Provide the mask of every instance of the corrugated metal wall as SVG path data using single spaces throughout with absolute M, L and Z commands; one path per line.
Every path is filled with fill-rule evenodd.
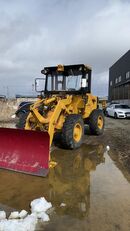
M 127 78 L 126 80 L 126 73 L 129 72 L 130 72 L 130 50 L 125 54 L 114 64 L 110 67 L 109 72 L 109 101 L 124 100 L 130 100 L 130 78 Z M 119 78 L 121 78 L 120 82 L 119 79 Z

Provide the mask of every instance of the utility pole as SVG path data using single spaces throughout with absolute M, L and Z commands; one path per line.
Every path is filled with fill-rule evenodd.
M 34 90 L 34 84 L 32 84 L 32 94 L 34 94 L 35 90 L 34 92 L 35 88 Z
M 6 87 L 7 95 L 6 93 L 8 99 L 9 97 L 9 87 L 8 86 Z

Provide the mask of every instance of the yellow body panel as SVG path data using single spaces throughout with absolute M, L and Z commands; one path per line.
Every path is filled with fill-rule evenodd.
M 52 144 L 54 133 L 61 130 L 63 127 L 64 122 L 67 115 L 72 114 L 78 114 L 82 115 L 83 119 L 89 118 L 90 115 L 93 110 L 97 108 L 97 97 L 91 95 L 91 94 L 87 94 L 83 96 L 81 95 L 67 95 L 63 97 L 55 96 L 50 97 L 52 98 L 41 99 L 43 100 L 38 100 L 34 105 L 30 107 L 30 111 L 31 111 L 27 118 L 26 122 L 25 129 L 31 130 L 35 130 L 48 131 L 48 132 L 50 136 L 50 145 Z M 47 108 L 43 109 L 44 111 L 43 116 L 38 110 L 39 106 L 43 106 L 43 105 Z M 48 108 L 50 109 L 45 109 Z
M 90 115 L 93 110 L 97 109 L 97 97 L 90 94 L 87 94 L 88 99 L 86 104 L 85 105 L 85 110 L 83 115 L 83 119 L 88 118 L 89 118 Z

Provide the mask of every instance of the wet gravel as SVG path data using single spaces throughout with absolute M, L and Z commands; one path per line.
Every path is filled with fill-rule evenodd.
M 97 144 L 98 143 L 102 141 L 103 144 L 105 145 L 109 145 L 112 151 L 110 154 L 111 158 L 117 162 L 120 168 L 125 168 L 130 174 L 130 119 L 117 119 L 105 117 L 105 130 L 103 135 L 101 136 L 95 137 L 97 136 L 89 136 L 89 141 L 87 142 L 93 142 Z

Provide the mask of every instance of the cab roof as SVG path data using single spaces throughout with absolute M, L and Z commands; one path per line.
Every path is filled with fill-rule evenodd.
M 50 67 L 46 67 L 42 70 L 41 71 L 42 74 L 50 74 L 56 72 L 64 72 L 68 75 L 78 75 L 78 74 L 80 75 L 83 71 L 87 73 L 91 71 L 91 67 L 87 65 L 83 64 L 69 65 L 64 65 L 58 64 L 60 65 Z

